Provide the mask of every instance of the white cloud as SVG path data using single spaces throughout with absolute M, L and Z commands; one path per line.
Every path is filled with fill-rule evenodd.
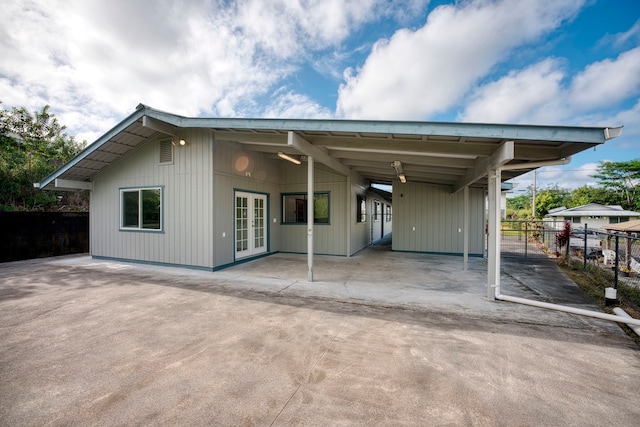
M 544 167 L 537 170 L 536 176 L 537 188 L 544 189 L 557 186 L 564 189 L 571 190 L 583 186 L 597 186 L 597 180 L 591 177 L 596 171 L 598 163 L 588 162 L 579 165 L 572 163 L 565 166 L 556 166 Z M 534 172 L 529 172 L 509 181 L 518 184 L 516 188 L 519 190 L 524 190 L 533 185 L 534 176 Z
M 292 92 L 283 88 L 275 92 L 271 102 L 266 108 L 263 114 L 264 117 L 273 118 L 289 118 L 312 119 L 326 119 L 333 118 L 333 112 L 322 106 L 305 95 Z
M 562 68 L 562 61 L 552 59 L 548 59 L 519 71 L 512 71 L 506 76 L 494 82 L 489 83 L 481 87 L 470 96 L 464 111 L 460 116 L 461 120 L 473 122 L 511 123 L 520 121 L 525 117 L 529 118 L 531 111 L 543 111 L 550 117 L 546 120 L 541 121 L 557 120 L 557 108 L 552 108 L 549 104 L 557 100 L 561 89 L 560 85 L 564 75 Z
M 640 101 L 637 97 L 640 90 L 640 46 L 621 53 L 616 59 L 606 59 L 590 64 L 571 78 L 564 75 L 565 60 L 548 59 L 521 70 L 514 70 L 494 81 L 489 82 L 471 91 L 465 103 L 465 109 L 458 115 L 462 120 L 480 122 L 513 122 L 537 124 L 566 124 L 582 126 L 625 126 L 622 137 L 609 144 L 628 149 L 638 150 L 637 142 L 628 140 L 627 137 L 640 134 Z M 627 109 L 620 109 L 621 102 L 635 99 L 635 105 Z
M 77 134 L 78 139 L 93 139 L 130 113 L 139 102 L 179 114 L 194 116 L 202 114 L 224 116 L 262 115 L 265 106 L 256 104 L 256 99 L 265 98 L 315 52 L 333 54 L 352 33 L 368 23 L 386 17 L 400 18 L 406 6 L 424 5 L 427 0 L 402 0 L 391 2 L 383 0 L 249 0 L 238 2 L 215 0 L 176 1 L 160 0 L 153 3 L 133 0 L 19 0 L 5 3 L 0 18 L 0 98 L 6 106 L 23 106 L 35 110 L 48 103 L 58 118 Z M 304 98 L 282 93 L 281 107 L 290 112 L 296 111 L 291 102 L 300 101 L 299 112 L 309 114 L 314 110 Z
M 632 108 L 618 112 L 612 120 L 614 124 L 621 124 L 625 126 L 623 130 L 623 135 L 630 136 L 636 136 L 640 135 L 640 100 L 639 98 Z M 636 140 L 635 144 L 635 148 L 640 151 L 640 143 Z
M 628 45 L 636 45 L 640 44 L 640 20 L 638 20 L 630 29 L 624 32 L 618 33 L 613 35 L 609 34 L 606 35 L 600 40 L 599 45 L 604 46 L 612 46 L 616 48 L 623 48 Z
M 377 43 L 364 65 L 359 70 L 349 69 L 345 72 L 345 83 L 339 88 L 338 113 L 346 117 L 421 119 L 450 108 L 480 79 L 485 76 L 514 49 L 536 40 L 555 29 L 563 22 L 574 17 L 584 2 L 577 0 L 556 1 L 552 2 L 504 0 L 495 2 L 476 0 L 437 7 L 429 16 L 425 25 L 416 31 L 398 30 L 390 40 Z
M 620 54 L 615 60 L 607 59 L 591 64 L 587 67 L 573 79 L 568 96 L 573 108 L 587 110 L 592 108 L 609 106 L 640 92 L 640 46 Z

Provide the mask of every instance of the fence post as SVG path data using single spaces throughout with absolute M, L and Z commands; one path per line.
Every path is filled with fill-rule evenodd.
M 588 231 L 588 227 L 587 223 L 585 223 L 584 230 L 584 243 L 583 262 L 583 270 L 586 270 L 587 264 L 587 241 Z
M 617 233 L 615 236 L 615 262 L 614 283 L 614 289 L 617 289 L 618 285 L 619 265 L 619 258 L 618 254 L 619 248 L 619 236 Z
M 524 235 L 525 239 L 525 258 L 527 257 L 528 251 L 528 221 L 525 221 L 525 231 Z

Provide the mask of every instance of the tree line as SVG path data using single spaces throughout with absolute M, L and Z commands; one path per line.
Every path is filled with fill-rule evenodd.
M 618 205 L 627 210 L 640 212 L 640 159 L 618 162 L 604 161 L 600 162 L 595 173 L 590 176 L 597 180 L 597 185 L 593 187 L 589 186 L 584 186 L 571 190 L 555 185 L 536 191 L 535 217 L 540 218 L 545 216 L 551 209 L 563 206 L 569 208 L 580 206 L 590 203 L 598 203 L 604 205 Z M 533 187 L 529 186 L 526 193 L 507 199 L 507 219 L 527 219 L 532 218 L 533 214 L 532 204 L 533 200 Z
M 65 132 L 66 127 L 60 124 L 57 118 L 49 111 L 50 106 L 46 105 L 39 111 L 29 112 L 25 107 L 16 107 L 5 109 L 0 101 L 0 210 L 9 211 L 26 211 L 33 210 L 40 211 L 67 210 L 84 211 L 88 210 L 88 195 L 82 192 L 70 192 L 44 191 L 34 188 L 33 183 L 38 182 L 79 153 L 86 145 L 86 141 L 79 142 Z

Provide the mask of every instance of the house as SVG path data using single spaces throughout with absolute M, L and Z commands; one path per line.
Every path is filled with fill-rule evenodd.
M 571 222 L 573 228 L 580 228 L 586 225 L 591 229 L 603 229 L 610 224 L 615 224 L 628 221 L 631 219 L 640 217 L 640 213 L 626 210 L 617 205 L 607 206 L 596 203 L 590 203 L 585 205 L 568 209 L 564 207 L 557 208 L 550 210 L 545 219 L 546 223 L 552 223 L 554 228 L 561 229 L 566 221 Z
M 214 118 L 188 118 L 161 111 L 142 105 L 64 166 L 34 185 L 42 189 L 90 190 L 90 249 L 92 257 L 214 270 L 278 252 L 306 253 L 309 260 L 309 280 L 313 280 L 313 254 L 351 256 L 384 234 L 393 231 L 392 250 L 462 255 L 465 267 L 469 256 L 483 256 L 485 247 L 485 199 L 488 194 L 489 208 L 489 263 L 493 281 L 499 280 L 495 267 L 499 260 L 500 191 L 502 182 L 544 165 L 567 163 L 570 156 L 593 147 L 619 135 L 622 128 L 608 128 L 387 121 Z M 372 189 L 374 183 L 392 185 L 392 199 Z

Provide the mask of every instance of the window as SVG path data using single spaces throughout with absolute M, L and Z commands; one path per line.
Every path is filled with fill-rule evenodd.
M 564 219 L 570 221 L 574 224 L 580 224 L 581 222 L 582 217 L 580 216 L 575 216 L 573 217 L 567 217 Z
M 392 214 L 391 205 L 386 205 L 386 211 L 385 218 L 385 222 L 391 222 L 392 220 Z
M 162 220 L 161 216 L 162 208 L 162 190 L 159 186 L 150 188 L 128 189 L 120 190 L 121 208 L 121 224 L 120 228 L 126 230 L 140 230 L 159 231 L 162 227 Z
M 282 194 L 283 210 L 283 215 L 282 222 L 285 224 L 307 223 L 307 193 L 297 193 L 293 194 Z M 314 224 L 329 224 L 329 193 L 314 193 Z
M 373 218 L 376 222 L 380 221 L 382 212 L 381 204 L 379 201 L 375 200 L 374 201 L 374 218 Z
M 357 195 L 357 202 L 356 207 L 357 211 L 356 216 L 356 222 L 357 222 L 361 223 L 366 222 L 366 198 L 360 195 Z
M 612 224 L 629 221 L 630 217 L 609 217 L 609 223 Z

